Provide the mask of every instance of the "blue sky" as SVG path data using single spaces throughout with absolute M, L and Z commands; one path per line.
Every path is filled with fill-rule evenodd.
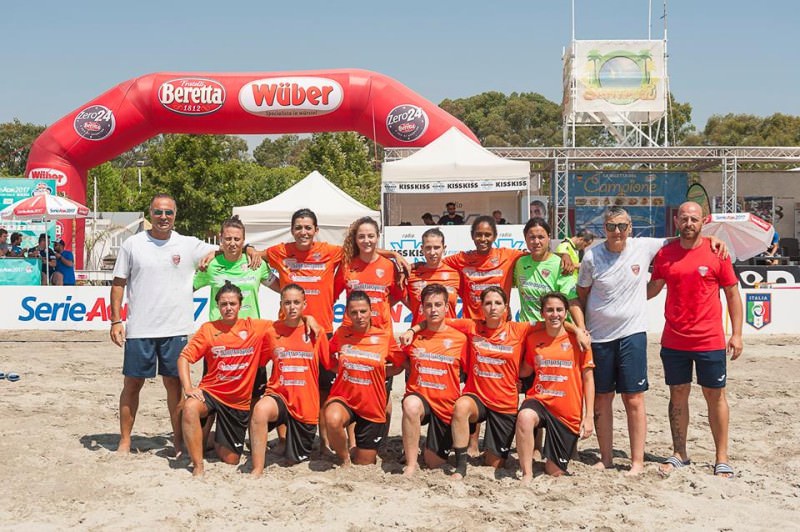
M 4 73 L 0 87 L 0 123 L 14 119 L 47 125 L 120 82 L 146 73 L 159 71 L 256 72 L 311 69 L 364 68 L 387 74 L 438 104 L 442 99 L 470 96 L 487 90 L 535 92 L 560 102 L 561 50 L 571 40 L 570 0 L 468 1 L 280 1 L 140 1 L 136 2 L 8 0 L 0 17 L 0 64 Z M 764 116 L 777 112 L 800 115 L 800 78 L 796 37 L 799 18 L 794 1 L 746 2 L 739 0 L 673 0 L 668 7 L 669 66 L 671 89 L 679 101 L 693 104 L 693 122 L 701 129 L 711 114 L 750 113 Z M 576 0 L 576 38 L 583 39 L 647 38 L 647 0 Z M 662 37 L 661 2 L 653 1 L 653 39 Z

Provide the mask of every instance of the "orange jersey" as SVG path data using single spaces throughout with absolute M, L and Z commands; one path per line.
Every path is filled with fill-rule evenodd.
M 277 271 L 281 288 L 291 283 L 297 284 L 305 290 L 307 305 L 305 314 L 313 316 L 326 332 L 333 332 L 334 278 L 334 274 L 342 259 L 342 247 L 322 242 L 314 242 L 308 251 L 298 250 L 295 243 L 281 243 L 266 249 L 266 256 L 270 266 Z
M 403 363 L 403 355 L 394 338 L 391 328 L 384 329 L 373 326 L 365 333 L 354 332 L 349 326 L 343 325 L 336 330 L 329 347 L 332 354 L 329 370 L 337 363 L 337 375 L 329 396 L 329 400 L 337 399 L 343 402 L 358 415 L 370 421 L 384 423 L 387 398 L 385 384 L 387 363 L 398 365 Z
M 475 251 L 462 252 L 446 257 L 443 262 L 461 273 L 459 292 L 462 301 L 464 318 L 477 319 L 484 319 L 480 301 L 480 294 L 486 288 L 492 286 L 500 286 L 510 298 L 515 261 L 528 251 L 499 247 L 501 248 L 492 248 L 488 254 L 482 255 Z
M 554 338 L 549 336 L 543 328 L 528 335 L 526 342 L 525 362 L 535 369 L 534 383 L 525 398 L 534 398 L 547 408 L 552 414 L 566 425 L 575 433 L 579 433 L 583 410 L 583 370 L 595 367 L 591 350 L 582 353 L 575 335 L 568 333 Z
M 410 373 L 406 386 L 406 396 L 410 394 L 418 394 L 427 400 L 434 414 L 445 423 L 450 424 L 455 404 L 460 395 L 460 371 L 466 370 L 468 359 L 468 340 L 464 334 L 452 327 L 445 327 L 444 330 L 435 332 L 428 330 L 421 331 L 404 351 L 410 368 Z
M 531 329 L 537 327 L 530 324 L 505 321 L 496 329 L 489 329 L 483 321 L 462 319 L 458 320 L 447 320 L 448 324 L 465 333 L 469 339 L 471 347 L 470 358 L 470 366 L 467 372 L 467 381 L 463 392 L 475 394 L 491 410 L 506 414 L 516 413 L 518 404 L 517 382 L 519 378 L 519 370 L 525 345 L 525 339 Z
M 202 325 L 179 356 L 193 363 L 205 358 L 207 370 L 198 387 L 211 395 L 225 405 L 238 410 L 249 410 L 257 368 L 265 365 L 268 352 L 267 330 L 273 325 L 271 321 L 248 318 L 237 320 L 232 327 L 226 326 L 221 321 L 207 322 Z
M 319 419 L 319 389 L 318 385 L 319 363 L 330 364 L 327 337 L 323 335 L 317 338 L 309 338 L 302 323 L 297 327 L 290 327 L 281 322 L 275 322 L 267 332 L 268 352 L 269 358 L 272 362 L 272 368 L 266 391 L 267 394 L 276 395 L 282 398 L 290 415 L 295 419 L 305 424 L 317 424 Z
M 342 264 L 336 275 L 334 292 L 337 296 L 344 290 L 348 296 L 353 290 L 360 290 L 366 292 L 371 302 L 372 325 L 383 328 L 391 328 L 391 314 L 390 295 L 397 300 L 402 300 L 403 296 L 402 291 L 397 287 L 394 264 L 388 259 L 378 256 L 377 260 L 370 263 L 366 263 L 358 257 L 354 258 L 349 265 Z M 351 325 L 349 317 L 345 313 L 342 325 Z
M 456 307 L 460 282 L 460 277 L 458 271 L 443 263 L 436 269 L 429 268 L 425 264 L 417 263 L 409 275 L 407 286 L 407 297 L 412 317 L 412 326 L 424 320 L 424 316 L 422 312 L 421 295 L 422 290 L 429 284 L 440 284 L 446 287 L 448 291 L 448 301 L 447 318 L 457 318 Z

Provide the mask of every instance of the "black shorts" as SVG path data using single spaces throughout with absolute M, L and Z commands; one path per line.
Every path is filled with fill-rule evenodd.
M 355 423 L 355 431 L 356 447 L 367 450 L 377 450 L 381 444 L 384 436 L 385 428 L 385 423 L 374 422 L 366 419 L 356 414 L 350 407 L 340 400 L 335 399 L 331 402 L 336 402 L 342 405 L 349 414 L 349 422 L 345 425 L 349 426 L 351 423 Z
M 326 393 L 320 394 L 325 398 L 330 391 L 333 383 L 336 377 L 336 372 L 326 369 L 320 361 L 318 368 L 319 368 L 318 383 L 320 391 Z M 327 333 L 328 340 L 331 340 L 333 333 Z
M 209 414 L 216 413 L 216 422 L 215 443 L 224 446 L 239 455 L 243 452 L 244 441 L 250 418 L 250 414 L 249 410 L 240 410 L 234 409 L 218 401 L 211 395 L 203 390 L 203 395 L 205 399 L 205 404 L 208 410 Z
M 256 374 L 254 382 L 253 387 L 251 398 L 251 404 L 253 405 L 263 396 L 266 389 L 267 381 L 267 375 L 266 366 L 258 367 Z
M 316 434 L 317 424 L 307 424 L 299 421 L 292 417 L 288 410 L 282 397 L 272 394 L 266 395 L 275 400 L 278 407 L 278 416 L 277 420 L 268 424 L 268 432 L 281 425 L 286 425 L 286 442 L 285 455 L 291 460 L 298 463 L 308 460 L 311 453 L 312 447 Z
M 577 445 L 579 435 L 574 433 L 562 422 L 550 413 L 545 406 L 535 399 L 526 399 L 520 407 L 520 412 L 524 409 L 530 409 L 536 412 L 539 418 L 539 424 L 534 428 L 544 428 L 546 433 L 544 442 L 543 457 L 556 465 L 562 470 L 566 472 L 569 461 Z
M 504 459 L 508 457 L 515 432 L 515 428 L 517 415 L 500 413 L 490 410 L 486 406 L 476 395 L 470 393 L 463 395 L 474 401 L 478 408 L 478 418 L 476 423 L 470 423 L 470 433 L 474 432 L 476 424 L 481 422 L 486 421 L 486 426 L 484 438 L 484 446 L 494 454 Z
M 424 415 L 421 421 L 421 425 L 428 425 L 426 437 L 425 447 L 433 452 L 441 458 L 446 459 L 449 455 L 450 451 L 453 447 L 451 425 L 446 423 L 432 412 L 428 401 L 418 393 L 409 394 L 419 398 L 423 405 L 424 411 Z

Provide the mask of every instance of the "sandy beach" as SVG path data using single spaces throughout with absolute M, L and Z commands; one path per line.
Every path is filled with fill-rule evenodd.
M 514 529 L 655 530 L 740 530 L 795 529 L 800 512 L 800 389 L 800 344 L 797 337 L 745 337 L 745 355 L 728 366 L 728 396 L 731 407 L 731 463 L 738 475 L 732 480 L 712 477 L 713 445 L 700 388 L 692 388 L 689 451 L 694 463 L 663 480 L 656 473 L 657 463 L 670 454 L 671 441 L 666 413 L 668 395 L 658 357 L 658 338 L 651 335 L 649 347 L 651 390 L 647 393 L 648 431 L 646 472 L 638 478 L 626 478 L 628 444 L 621 401 L 616 401 L 615 470 L 600 472 L 590 466 L 597 461 L 597 443 L 594 437 L 580 443 L 580 461 L 571 463 L 572 476 L 554 480 L 544 476 L 538 463 L 533 486 L 521 487 L 515 452 L 504 471 L 472 464 L 464 482 L 453 482 L 440 470 L 422 470 L 413 480 L 401 477 L 400 404 L 403 377 L 397 377 L 393 394 L 395 405 L 390 442 L 375 466 L 338 468 L 329 460 L 316 457 L 309 463 L 287 467 L 271 453 L 263 478 L 250 479 L 248 454 L 237 469 L 210 458 L 203 480 L 193 480 L 185 460 L 170 459 L 169 428 L 163 385 L 154 379 L 145 384 L 134 432 L 134 454 L 116 456 L 122 353 L 100 332 L 0 331 L 0 371 L 20 373 L 19 382 L 0 381 L 0 529 L 236 530 L 272 527 L 282 530 L 510 530 Z

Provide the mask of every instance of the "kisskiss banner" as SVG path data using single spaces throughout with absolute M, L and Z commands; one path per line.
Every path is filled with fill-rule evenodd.
M 86 204 L 86 176 L 88 170 L 109 160 L 155 135 L 165 133 L 214 134 L 272 134 L 340 131 L 355 131 L 385 146 L 423 147 L 453 126 L 474 140 L 478 140 L 464 124 L 437 106 L 396 81 L 379 73 L 362 70 L 322 70 L 310 71 L 237 74 L 227 73 L 158 73 L 145 75 L 122 83 L 68 114 L 47 129 L 32 145 L 25 174 L 32 178 L 48 177 L 57 180 L 60 191 L 82 204 Z M 83 250 L 83 233 L 79 230 L 76 235 L 76 250 Z M 66 222 L 64 240 L 70 241 L 71 224 Z M 83 259 L 78 252 L 76 259 L 80 268 Z
M 418 194 L 423 193 L 460 192 L 491 192 L 506 191 L 527 190 L 530 182 L 526 179 L 464 180 L 460 179 L 449 181 L 423 182 L 383 182 L 382 188 L 384 193 Z

